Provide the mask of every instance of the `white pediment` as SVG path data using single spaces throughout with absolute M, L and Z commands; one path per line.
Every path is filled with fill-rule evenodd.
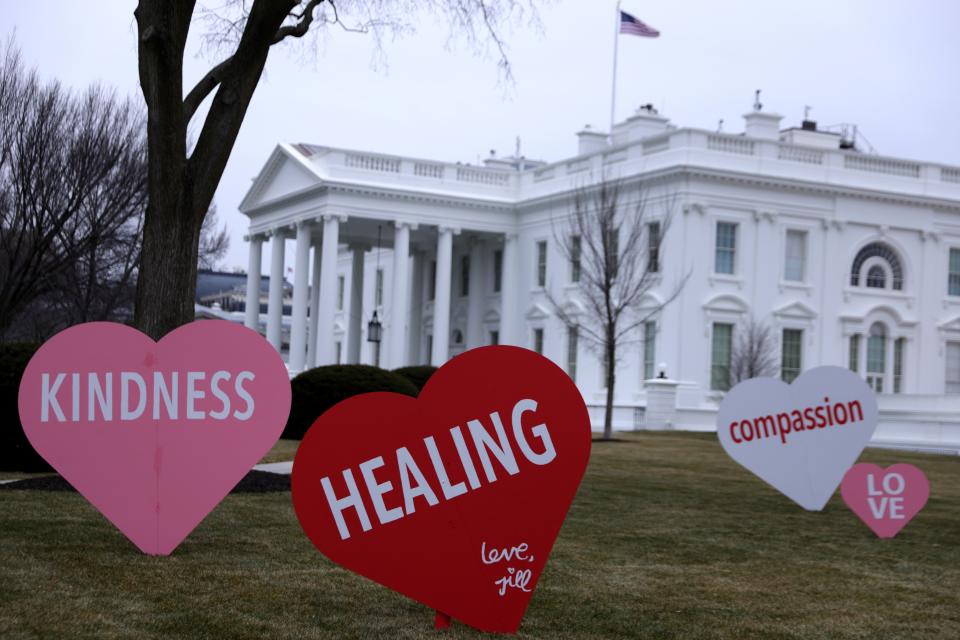
M 938 328 L 942 331 L 960 332 L 960 316 L 956 316 L 938 324 Z
M 708 300 L 703 305 L 704 309 L 720 312 L 745 313 L 749 311 L 749 305 L 746 300 L 735 294 L 726 293 L 716 295 Z
M 569 318 L 578 316 L 585 313 L 586 309 L 582 302 L 577 299 L 571 299 L 563 304 L 562 309 L 563 314 Z
M 544 320 L 550 316 L 550 312 L 546 307 L 539 303 L 533 303 L 524 316 L 529 321 L 540 321 Z
M 499 313 L 493 309 L 489 309 L 483 317 L 483 322 L 486 324 L 495 324 L 499 323 L 501 318 Z
M 813 309 L 802 302 L 798 301 L 783 305 L 773 311 L 773 315 L 784 318 L 811 320 L 817 317 L 817 313 Z
M 288 196 L 321 183 L 321 179 L 310 167 L 309 160 L 289 145 L 278 145 L 254 181 L 239 207 L 241 211 L 245 212 L 262 204 Z

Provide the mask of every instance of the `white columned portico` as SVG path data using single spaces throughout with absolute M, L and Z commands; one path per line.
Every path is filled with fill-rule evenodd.
M 347 332 L 346 364 L 359 364 L 360 360 L 363 316 L 363 306 L 362 302 L 363 296 L 364 270 L 366 247 L 362 245 L 354 245 L 350 246 L 352 255 L 350 299 L 349 304 L 349 324 Z
M 307 356 L 306 369 L 316 367 L 317 325 L 317 321 L 319 309 L 319 291 L 321 260 L 321 247 L 315 243 L 313 247 L 313 252 L 310 295 L 309 328 L 308 331 Z
M 441 226 L 439 230 L 437 248 L 434 311 L 432 349 L 430 364 L 440 367 L 449 357 L 449 336 L 452 263 L 452 251 L 453 235 L 460 230 Z
M 505 234 L 502 262 L 501 277 L 501 323 L 499 339 L 501 344 L 512 345 L 518 345 L 518 338 L 515 329 L 518 306 L 518 235 L 514 233 Z
M 411 263 L 412 274 L 410 300 L 410 325 L 411 329 L 408 333 L 408 356 L 412 364 L 422 364 L 421 339 L 424 315 L 423 306 L 424 256 L 421 250 L 412 251 Z
M 285 240 L 283 233 L 280 229 L 272 230 L 271 245 L 271 268 L 269 285 L 268 306 L 267 339 L 279 353 L 281 351 L 282 337 L 283 291 L 283 279 Z
M 339 223 L 346 220 L 345 216 L 328 214 L 323 216 L 323 230 L 321 259 L 320 292 L 317 333 L 315 337 L 317 341 L 316 351 L 318 365 L 334 364 L 336 356 L 333 337 L 337 290 L 337 263 L 339 239 Z
M 393 252 L 393 288 L 391 294 L 392 305 L 388 337 L 389 356 L 388 361 L 390 368 L 398 368 L 406 365 L 407 335 L 407 326 L 409 315 L 409 283 L 410 279 L 409 266 L 410 231 L 417 225 L 404 221 L 397 221 L 395 225 L 395 238 Z
M 263 237 L 255 233 L 247 237 L 249 244 L 249 254 L 246 289 L 245 326 L 259 332 L 259 326 L 262 248 Z
M 298 221 L 296 225 L 296 251 L 294 269 L 294 280 L 289 363 L 291 371 L 302 372 L 306 361 L 307 319 L 309 262 L 310 236 L 310 223 L 306 221 Z
M 470 244 L 468 281 L 469 285 L 468 312 L 466 332 L 466 349 L 475 348 L 483 344 L 482 327 L 483 299 L 484 293 L 480 285 L 482 271 L 481 267 L 482 251 L 483 245 L 479 239 L 473 237 Z

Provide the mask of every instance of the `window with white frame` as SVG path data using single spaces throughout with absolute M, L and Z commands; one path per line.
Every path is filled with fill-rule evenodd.
M 656 357 L 655 353 L 656 337 L 656 321 L 645 321 L 643 325 L 644 340 L 643 341 L 643 364 L 644 380 L 655 378 L 655 363 Z
M 339 365 L 342 361 L 342 342 L 338 340 L 335 344 L 335 363 Z
M 428 300 L 432 302 L 435 298 L 436 292 L 436 284 L 437 264 L 436 260 L 432 260 L 430 264 L 428 291 Z
M 345 275 L 338 275 L 337 304 L 337 309 L 342 311 L 344 309 L 345 287 Z
M 854 372 L 859 372 L 859 355 L 861 335 L 859 334 L 852 334 L 849 339 L 849 350 L 848 355 L 849 369 Z
M 460 293 L 461 297 L 465 297 L 469 295 L 469 288 L 470 284 L 469 280 L 470 260 L 470 255 L 464 255 L 461 257 L 460 274 Z
M 885 325 L 876 321 L 870 328 L 867 343 L 866 379 L 868 384 L 875 392 L 880 393 L 884 392 L 884 381 L 886 365 L 886 355 L 887 331 Z
M 497 249 L 494 253 L 493 268 L 493 292 L 498 294 L 501 290 L 502 282 L 503 251 Z
M 661 240 L 661 226 L 659 221 L 654 221 L 647 224 L 647 271 L 651 273 L 655 273 L 659 272 L 659 259 Z
M 499 330 L 493 330 L 489 332 L 489 343 L 492 345 L 499 345 Z
M 733 340 L 733 324 L 727 323 L 713 323 L 712 332 L 710 385 L 712 390 L 727 391 L 730 387 L 730 375 Z
M 784 275 L 784 279 L 788 281 L 799 282 L 804 282 L 806 275 L 806 256 L 807 234 L 804 230 L 787 230 L 786 237 Z
M 956 248 L 951 248 L 949 252 L 948 279 L 948 295 L 955 296 L 960 296 L 960 249 Z
M 960 394 L 960 342 L 947 342 L 946 349 L 945 393 L 953 395 Z
M 904 280 L 902 262 L 894 249 L 885 243 L 879 242 L 873 242 L 863 247 L 857 254 L 851 266 L 850 282 L 851 286 L 862 286 L 873 288 L 891 289 L 897 291 L 902 290 Z
M 727 222 L 717 222 L 716 229 L 715 254 L 715 273 L 720 274 L 735 274 L 736 261 L 737 223 Z
M 803 331 L 800 329 L 783 329 L 782 335 L 781 354 L 781 378 L 784 382 L 791 383 L 798 377 L 802 369 L 802 341 Z
M 580 235 L 573 235 L 570 240 L 571 282 L 576 283 L 580 281 L 581 273 L 582 239 Z
M 567 332 L 567 372 L 571 379 L 576 382 L 577 359 L 578 349 L 578 327 L 568 327 Z
M 374 306 L 383 306 L 383 296 L 384 274 L 383 268 L 376 271 L 375 288 L 375 297 Z
M 893 344 L 894 348 L 893 357 L 893 393 L 898 394 L 902 392 L 903 384 L 903 363 L 906 338 L 900 337 L 895 340 Z
M 537 353 L 541 355 L 543 354 L 544 340 L 544 328 L 535 328 L 533 331 L 533 350 Z
M 537 268 L 536 275 L 536 283 L 537 287 L 545 287 L 547 270 L 547 241 L 538 241 L 536 244 Z

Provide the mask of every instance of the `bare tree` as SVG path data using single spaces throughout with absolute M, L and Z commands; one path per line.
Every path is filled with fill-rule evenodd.
M 509 72 L 501 31 L 533 10 L 537 0 L 281 0 L 228 0 L 215 11 L 207 14 L 212 32 L 207 39 L 219 51 L 228 50 L 226 57 L 207 72 L 191 90 L 184 95 L 183 60 L 187 37 L 195 12 L 196 0 L 140 0 L 135 13 L 138 29 L 139 79 L 148 110 L 148 198 L 136 302 L 135 326 L 156 339 L 192 319 L 200 234 L 203 221 L 218 185 L 272 47 L 287 40 L 301 38 L 315 28 L 336 24 L 344 28 L 369 32 L 378 38 L 385 32 L 400 33 L 411 30 L 416 17 L 431 13 L 442 18 L 450 27 L 451 35 L 464 35 L 471 44 L 494 43 L 502 68 Z M 188 146 L 188 128 L 193 118 L 202 119 L 195 147 Z M 201 117 L 198 110 L 210 97 L 209 110 Z
M 18 49 L 9 41 L 0 60 L 0 335 L 7 336 L 15 321 L 29 315 L 44 321 L 36 326 L 59 325 L 59 313 L 69 307 L 67 322 L 100 318 L 117 292 L 99 286 L 107 280 L 116 281 L 118 290 L 127 285 L 135 264 L 130 237 L 136 233 L 146 199 L 146 148 L 142 113 L 128 101 L 119 101 L 112 92 L 96 86 L 79 96 L 73 96 L 55 83 L 41 83 L 34 72 L 24 70 Z
M 728 388 L 733 386 L 742 381 L 757 377 L 776 377 L 779 372 L 776 336 L 773 329 L 767 322 L 757 319 L 752 315 L 741 325 L 736 328 L 733 348 L 731 352 L 731 357 Z
M 218 215 L 215 203 L 210 206 L 202 224 L 199 246 L 198 269 L 214 269 L 224 257 L 229 247 L 229 233 L 225 223 L 221 228 L 218 224 Z
M 672 220 L 673 202 L 668 198 L 658 216 L 647 216 L 646 195 L 642 186 L 628 195 L 624 181 L 603 176 L 598 184 L 577 188 L 573 195 L 573 209 L 565 224 L 554 225 L 554 238 L 561 253 L 571 266 L 581 301 L 586 309 L 583 313 L 572 313 L 564 300 L 548 290 L 548 300 L 562 322 L 585 339 L 586 344 L 600 355 L 605 366 L 606 400 L 604 419 L 604 439 L 612 439 L 612 413 L 617 364 L 626 345 L 638 341 L 639 327 L 678 296 L 689 274 L 682 276 L 662 304 L 650 305 L 647 292 L 660 285 L 663 256 L 663 242 Z

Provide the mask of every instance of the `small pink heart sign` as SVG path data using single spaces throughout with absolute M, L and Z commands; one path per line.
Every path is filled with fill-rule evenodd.
M 83 324 L 63 330 L 42 345 L 27 366 L 19 387 L 19 413 L 25 434 L 37 452 L 143 552 L 152 555 L 169 555 L 279 439 L 289 413 L 291 393 L 286 367 L 276 351 L 258 333 L 228 321 L 202 320 L 180 327 L 157 342 L 125 325 L 101 322 Z
M 860 463 L 850 468 L 844 476 L 841 487 L 842 498 L 849 508 L 880 538 L 891 538 L 897 535 L 925 505 L 929 496 L 929 483 L 924 473 L 914 465 L 899 463 L 884 469 L 874 464 Z

